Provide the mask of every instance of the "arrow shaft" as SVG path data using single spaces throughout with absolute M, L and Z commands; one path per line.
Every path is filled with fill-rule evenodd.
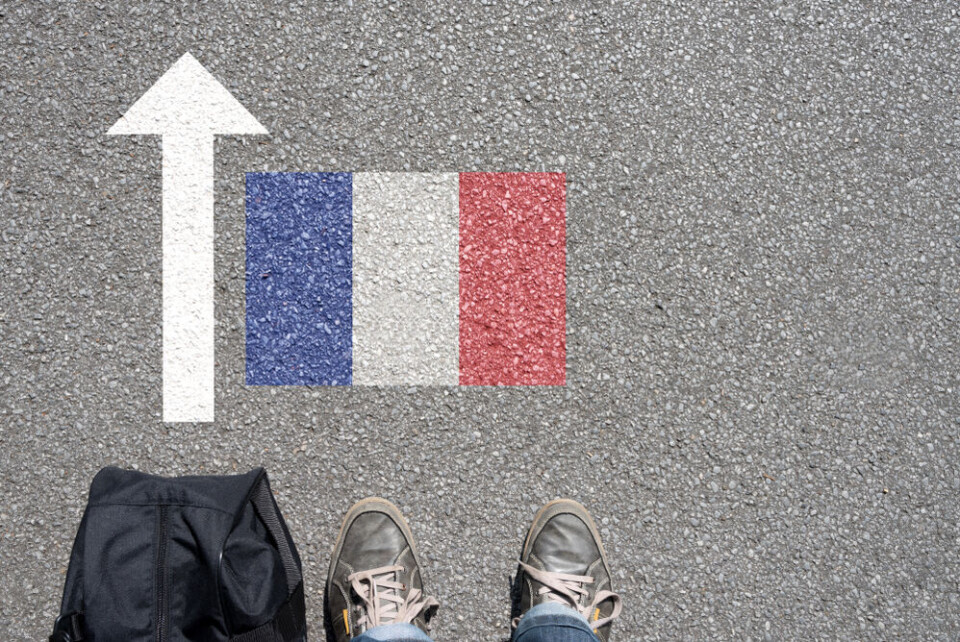
M 163 249 L 163 421 L 168 422 L 212 422 L 214 417 L 214 142 L 212 135 L 163 135 L 162 245 Z

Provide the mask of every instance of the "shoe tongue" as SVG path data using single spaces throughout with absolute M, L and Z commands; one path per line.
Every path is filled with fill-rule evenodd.
M 533 547 L 532 552 L 543 564 L 546 571 L 583 575 L 586 575 L 590 565 L 601 557 L 593 536 L 587 525 L 574 515 L 562 514 L 550 520 L 540 532 Z

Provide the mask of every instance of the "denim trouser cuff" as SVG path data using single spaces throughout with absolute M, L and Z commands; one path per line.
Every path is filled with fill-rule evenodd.
M 597 638 L 586 619 L 571 608 L 561 604 L 545 603 L 531 608 L 520 621 L 513 637 L 513 642 L 596 642 Z M 431 642 L 431 638 L 418 628 L 409 624 L 396 624 L 376 627 L 356 638 L 356 642 Z
M 513 637 L 513 642 L 539 642 L 543 641 L 574 642 L 596 642 L 597 638 L 587 620 L 576 611 L 569 607 L 558 603 L 545 603 L 533 607 L 522 617 Z
M 432 642 L 431 638 L 421 630 L 412 624 L 394 624 L 384 625 L 372 628 L 356 638 L 354 642 Z

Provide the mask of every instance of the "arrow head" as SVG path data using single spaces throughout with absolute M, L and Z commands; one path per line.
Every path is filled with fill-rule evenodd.
M 156 135 L 173 134 L 216 135 L 269 134 L 266 129 L 191 55 L 187 52 L 106 132 L 111 135 Z

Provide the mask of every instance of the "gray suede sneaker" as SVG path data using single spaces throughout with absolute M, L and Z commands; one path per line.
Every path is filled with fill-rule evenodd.
M 411 623 L 427 633 L 430 619 L 439 604 L 433 597 L 424 597 L 421 574 L 412 533 L 396 506 L 382 498 L 367 498 L 355 504 L 346 515 L 331 559 L 326 592 L 326 606 L 333 637 L 338 642 L 346 642 L 377 626 Z
M 520 616 L 513 621 L 514 628 L 531 607 L 553 601 L 570 607 L 587 619 L 597 636 L 604 642 L 609 640 L 611 622 L 619 616 L 622 609 L 621 597 L 611 591 L 611 576 L 598 531 L 587 509 L 578 503 L 568 499 L 560 499 L 547 504 L 536 515 L 525 542 L 520 564 L 519 610 Z

